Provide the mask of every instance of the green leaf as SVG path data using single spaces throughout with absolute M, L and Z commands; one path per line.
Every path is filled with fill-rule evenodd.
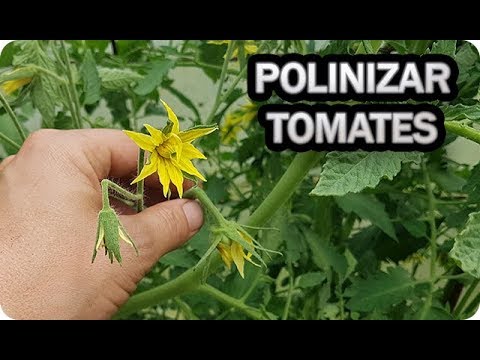
M 165 76 L 175 63 L 173 60 L 160 60 L 153 63 L 147 73 L 143 79 L 139 81 L 137 86 L 134 90 L 136 94 L 143 96 L 150 93 L 160 86 Z
M 312 232 L 307 230 L 305 233 L 305 239 L 312 253 L 312 259 L 315 264 L 321 269 L 325 271 L 332 269 L 342 277 L 346 275 L 349 265 L 345 256 L 340 253 L 332 246 L 319 238 L 316 234 Z
M 121 90 L 142 79 L 142 76 L 135 72 L 129 69 L 120 69 L 112 68 L 99 67 L 98 72 L 102 82 L 102 86 L 106 89 L 111 90 Z
M 432 46 L 431 53 L 434 54 L 442 54 L 447 55 L 453 57 L 455 56 L 457 41 L 455 40 L 437 40 Z
M 402 225 L 410 234 L 416 238 L 422 238 L 427 236 L 427 227 L 425 223 L 416 219 L 408 219 L 401 222 Z
M 469 178 L 467 182 L 462 189 L 462 191 L 467 193 L 470 201 L 475 202 L 480 202 L 480 164 L 479 162 L 472 170 Z
M 310 194 L 318 196 L 327 196 L 331 195 L 340 196 L 350 193 L 357 193 L 366 188 L 375 188 L 383 177 L 391 180 L 400 172 L 402 163 L 414 162 L 418 163 L 420 160 L 420 153 L 416 152 L 394 152 L 390 151 L 382 152 L 368 152 L 359 151 L 355 152 L 331 152 L 327 154 L 327 160 L 323 167 L 319 182 Z
M 0 68 L 5 67 L 11 66 L 13 61 L 14 56 L 16 52 L 16 46 L 15 41 L 13 41 L 9 43 L 4 47 L 0 56 Z
M 188 268 L 192 267 L 196 264 L 197 260 L 194 254 L 190 253 L 185 248 L 181 248 L 165 255 L 160 260 L 163 264 L 176 266 L 184 268 Z
M 211 200 L 215 203 L 220 203 L 225 202 L 228 198 L 228 193 L 227 189 L 228 189 L 229 182 L 222 178 L 213 176 L 208 179 L 208 181 L 205 185 L 205 190 Z
M 454 240 L 455 242 L 453 248 L 450 252 L 450 256 L 455 260 L 456 260 L 462 270 L 468 273 L 476 278 L 480 278 L 480 212 L 471 213 L 463 231 L 458 234 Z
M 399 54 L 404 54 L 408 52 L 407 45 L 405 41 L 406 40 L 386 40 L 387 44 L 394 48 L 396 52 L 401 53 Z
M 309 288 L 321 285 L 326 279 L 326 274 L 321 272 L 311 272 L 303 274 L 299 277 L 299 278 L 297 286 L 300 288 Z
M 42 117 L 43 122 L 45 127 L 52 128 L 54 124 L 55 120 L 55 101 L 56 95 L 52 89 L 49 83 L 42 78 L 39 78 L 35 80 L 32 92 L 32 101 L 34 105 L 39 111 Z
M 202 67 L 202 69 L 208 77 L 209 77 L 215 82 L 219 79 L 221 72 L 221 68 L 224 61 L 224 56 L 227 49 L 227 45 L 223 45 L 209 44 L 205 42 L 198 47 L 198 60 L 202 63 L 210 64 L 216 67 Z
M 411 278 L 407 271 L 400 267 L 388 268 L 388 272 L 380 272 L 366 279 L 359 280 L 346 290 L 345 295 L 350 298 L 346 305 L 350 310 L 357 311 L 369 311 L 386 309 L 407 299 L 412 296 L 415 283 Z
M 83 80 L 83 89 L 85 94 L 84 103 L 87 104 L 93 104 L 99 101 L 101 96 L 100 92 L 101 86 L 101 80 L 97 69 L 95 60 L 93 56 L 92 51 L 88 49 L 85 54 L 83 62 L 81 69 L 81 73 Z
M 384 204 L 377 199 L 374 195 L 366 194 L 349 194 L 342 197 L 336 198 L 336 202 L 345 212 L 349 213 L 353 212 L 363 219 L 369 221 L 373 224 L 378 227 L 393 239 L 397 240 L 394 227 L 385 209 Z
M 444 114 L 446 121 L 463 120 L 470 120 L 480 122 L 480 104 L 470 105 L 459 104 L 455 105 L 452 105 L 441 107 Z

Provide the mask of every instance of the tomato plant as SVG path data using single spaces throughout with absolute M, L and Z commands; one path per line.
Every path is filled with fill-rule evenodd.
M 163 257 L 139 285 L 137 291 L 116 316 L 120 318 L 143 319 L 455 319 L 470 317 L 480 304 L 479 282 L 480 276 L 480 168 L 478 155 L 480 110 L 480 59 L 475 48 L 467 42 L 451 40 L 255 41 L 211 41 L 77 40 L 73 41 L 16 41 L 5 48 L 0 57 L 0 159 L 16 152 L 29 133 L 37 129 L 113 128 L 125 131 L 147 154 L 168 141 L 195 144 L 181 168 L 168 168 L 144 160 L 141 150 L 138 184 L 146 176 L 158 171 L 165 195 L 170 196 L 168 184 L 173 183 L 181 196 L 183 176 L 206 180 L 202 188 L 186 191 L 184 196 L 199 199 L 208 215 L 207 224 L 187 245 Z M 434 102 L 445 114 L 446 139 L 442 147 L 430 153 L 410 152 L 271 152 L 265 147 L 263 130 L 255 119 L 260 103 L 251 102 L 246 93 L 247 58 L 254 53 L 284 54 L 293 52 L 321 54 L 433 53 L 450 55 L 459 64 L 458 97 L 450 102 Z M 107 233 L 112 223 L 125 241 L 135 245 L 109 208 L 108 195 L 109 186 L 140 212 L 143 207 L 143 188 L 140 184 L 132 194 L 110 179 L 104 182 L 104 207 L 95 249 L 106 245 L 111 259 L 121 260 L 120 249 Z M 267 102 L 281 103 L 275 96 Z M 149 136 L 141 130 L 146 123 Z

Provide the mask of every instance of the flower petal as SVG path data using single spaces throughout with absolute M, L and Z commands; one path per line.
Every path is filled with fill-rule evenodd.
M 173 124 L 172 132 L 177 135 L 180 131 L 179 123 L 178 119 L 176 115 L 166 102 L 165 102 L 162 100 L 160 100 L 164 106 L 167 112 L 168 118 Z
M 170 178 L 172 182 L 176 187 L 178 192 L 179 197 L 182 198 L 183 194 L 183 182 L 184 178 L 182 172 L 177 167 L 172 160 L 164 159 L 166 166 L 167 171 Z
M 150 155 L 149 162 L 149 163 L 144 166 L 141 172 L 137 178 L 131 183 L 132 185 L 144 179 L 153 174 L 157 171 L 158 167 L 158 161 L 159 157 L 155 151 Z
M 182 142 L 187 143 L 191 142 L 196 139 L 207 135 L 217 130 L 217 126 L 211 126 L 207 127 L 204 127 L 194 128 L 184 131 L 180 132 L 178 135 L 182 141 Z
M 206 156 L 203 154 L 196 148 L 191 144 L 189 143 L 184 143 L 182 147 L 182 158 L 186 158 L 190 160 L 195 159 L 206 159 Z
M 158 167 L 158 173 L 160 181 L 163 186 L 163 193 L 166 198 L 169 190 L 170 181 L 171 183 L 170 177 L 168 174 L 167 167 L 165 163 L 167 161 L 163 158 L 159 156 Z
M 244 263 L 245 265 L 244 256 L 244 252 L 242 246 L 236 242 L 233 242 L 231 246 L 231 254 L 233 261 L 235 264 L 242 278 L 244 278 Z
M 3 91 L 5 94 L 9 95 L 25 85 L 26 85 L 32 81 L 32 78 L 22 78 L 20 79 L 12 80 L 4 82 L 0 87 Z
M 161 130 L 159 130 L 148 124 L 144 124 L 144 127 L 147 129 L 151 136 L 157 144 L 157 146 L 163 143 L 166 138 L 166 137 Z
M 247 54 L 247 55 L 256 53 L 258 50 L 258 49 L 257 45 L 253 44 L 244 43 L 246 44 L 244 46 L 245 54 Z
M 156 146 L 158 145 L 152 137 L 144 134 L 131 131 L 124 130 L 123 132 L 129 137 L 142 149 L 151 152 L 153 152 Z
M 184 157 L 181 157 L 177 162 L 181 170 L 191 175 L 195 176 L 201 180 L 205 182 L 206 182 L 206 180 L 204 176 L 198 171 L 192 163 L 191 161 Z
M 230 254 L 230 250 L 229 247 L 221 243 L 219 245 L 218 243 L 217 249 L 219 252 L 223 261 L 228 268 L 229 269 L 231 269 L 232 262 L 232 258 Z

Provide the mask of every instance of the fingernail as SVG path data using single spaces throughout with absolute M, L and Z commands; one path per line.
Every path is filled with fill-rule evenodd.
M 203 224 L 203 211 L 199 204 L 195 201 L 187 201 L 183 206 L 183 210 L 188 222 L 189 227 L 191 231 L 195 231 L 199 229 Z

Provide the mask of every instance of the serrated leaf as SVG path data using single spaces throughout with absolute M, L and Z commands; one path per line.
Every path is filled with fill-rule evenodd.
M 314 233 L 310 231 L 305 231 L 305 239 L 312 253 L 312 259 L 315 264 L 321 269 L 325 271 L 332 269 L 342 277 L 345 277 L 349 265 L 345 256 L 338 252 L 334 247 L 322 240 Z
M 337 203 L 343 211 L 349 213 L 353 212 L 361 218 L 369 221 L 374 225 L 378 227 L 393 239 L 397 240 L 394 227 L 385 209 L 385 205 L 372 195 L 366 194 L 349 194 L 335 199 Z
M 102 86 L 106 89 L 111 90 L 120 90 L 130 86 L 133 83 L 140 81 L 143 77 L 141 75 L 129 69 L 120 69 L 112 68 L 99 67 L 98 72 L 102 82 Z
M 462 189 L 462 191 L 467 193 L 470 201 L 475 202 L 479 202 L 480 200 L 480 164 L 479 162 L 472 170 L 469 178 L 467 182 Z
M 400 267 L 388 268 L 388 272 L 380 272 L 365 279 L 360 280 L 356 282 L 346 290 L 345 295 L 350 298 L 346 305 L 350 310 L 357 311 L 363 311 L 382 310 L 406 300 L 413 295 L 413 292 L 415 283 L 411 278 L 407 271 Z
M 93 104 L 99 101 L 101 96 L 100 92 L 101 88 L 101 80 L 97 68 L 96 63 L 91 50 L 89 48 L 85 54 L 82 65 L 81 70 L 83 81 L 83 88 L 85 96 L 84 101 L 85 104 Z
M 52 128 L 54 124 L 55 120 L 55 96 L 52 92 L 51 88 L 47 85 L 48 83 L 43 78 L 39 78 L 35 80 L 32 92 L 32 100 L 33 104 L 39 111 L 42 117 L 43 122 L 45 127 Z
M 175 63 L 173 60 L 160 60 L 153 63 L 147 73 L 143 79 L 139 81 L 137 86 L 134 90 L 136 94 L 143 96 L 148 94 L 153 91 L 160 86 L 165 76 Z
M 321 272 L 311 272 L 303 274 L 299 277 L 299 278 L 297 286 L 300 288 L 309 288 L 321 285 L 326 279 L 326 274 Z
M 470 120 L 480 122 L 480 104 L 471 105 L 457 104 L 457 105 L 444 106 L 442 109 L 446 121 L 463 120 Z
M 453 248 L 450 252 L 450 256 L 457 261 L 460 267 L 463 271 L 468 273 L 476 278 L 480 278 L 480 212 L 469 214 L 469 218 L 463 231 L 458 234 L 454 240 L 454 244 Z
M 425 222 L 415 219 L 408 219 L 403 221 L 402 220 L 401 224 L 410 234 L 416 238 L 422 238 L 427 236 L 427 227 L 425 223 Z
M 13 58 L 15 54 L 17 49 L 16 46 L 15 41 L 11 41 L 13 42 L 8 43 L 2 50 L 0 57 L 0 68 L 7 67 L 11 65 L 12 65 Z
M 434 54 L 442 54 L 447 55 L 453 57 L 455 56 L 457 41 L 455 40 L 437 40 L 432 46 L 431 53 Z
M 394 152 L 390 151 L 382 152 L 370 152 L 359 151 L 355 152 L 331 152 L 327 154 L 327 160 L 323 167 L 319 182 L 310 194 L 318 196 L 330 196 L 328 195 L 341 196 L 350 193 L 357 193 L 366 188 L 375 188 L 383 177 L 391 180 L 400 172 L 402 163 L 414 162 L 419 163 L 421 158 L 420 153 L 416 152 Z

